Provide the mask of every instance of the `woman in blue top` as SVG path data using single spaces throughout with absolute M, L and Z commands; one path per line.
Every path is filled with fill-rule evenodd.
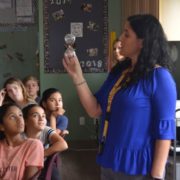
M 114 67 L 106 80 L 94 97 L 85 81 L 77 56 L 70 53 L 64 55 L 63 64 L 69 74 L 72 78 L 81 101 L 88 114 L 92 117 L 96 117 L 101 116 L 101 124 L 100 151 L 97 157 L 97 163 L 101 165 L 102 169 L 101 176 L 102 180 L 118 179 L 127 180 L 163 179 L 164 172 L 171 141 L 174 137 L 175 131 L 175 123 L 174 118 L 175 114 L 176 94 L 176 88 L 175 83 L 170 73 L 171 67 L 171 59 L 167 41 L 162 27 L 157 19 L 151 15 L 134 15 L 127 18 L 123 32 L 120 38 L 122 45 L 121 50 L 121 54 L 128 58 Z

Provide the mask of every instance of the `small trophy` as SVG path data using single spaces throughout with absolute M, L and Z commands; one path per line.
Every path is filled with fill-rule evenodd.
M 66 49 L 65 54 L 69 56 L 73 56 L 76 55 L 75 52 L 74 46 L 76 37 L 72 34 L 66 34 L 64 38 L 65 41 L 65 45 Z

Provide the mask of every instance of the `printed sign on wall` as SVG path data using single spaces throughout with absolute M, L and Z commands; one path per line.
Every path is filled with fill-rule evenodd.
M 88 1 L 66 0 L 45 0 L 44 9 L 44 43 L 45 65 L 45 73 L 59 73 L 65 72 L 62 62 L 63 55 L 65 51 L 65 43 L 64 39 L 65 35 L 70 33 L 76 36 L 75 46 L 75 50 L 80 62 L 83 72 L 103 72 L 107 71 L 107 64 L 108 42 L 108 0 L 94 0 Z

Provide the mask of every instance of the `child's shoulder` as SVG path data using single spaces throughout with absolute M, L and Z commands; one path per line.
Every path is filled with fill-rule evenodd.
M 40 140 L 38 139 L 31 138 L 27 138 L 24 143 L 25 145 L 30 146 L 42 146 L 42 144 Z

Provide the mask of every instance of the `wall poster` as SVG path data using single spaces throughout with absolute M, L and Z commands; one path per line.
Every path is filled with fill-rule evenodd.
M 44 69 L 46 73 L 64 73 L 65 71 L 62 62 L 63 55 L 65 51 L 65 45 L 64 36 L 70 33 L 76 36 L 75 47 L 77 56 L 78 56 L 82 68 L 84 73 L 99 72 L 103 72 L 107 71 L 107 64 L 108 42 L 108 0 L 88 0 L 90 1 L 82 0 L 44 0 L 44 45 L 45 65 Z
M 35 11 L 37 0 L 0 0 L 0 31 L 2 32 L 6 32 L 7 29 L 13 29 L 13 27 L 17 26 L 30 25 L 35 23 Z M 21 29 L 20 27 L 19 29 Z M 8 27 L 10 28 L 7 28 Z M 17 29 L 18 31 L 18 28 Z

